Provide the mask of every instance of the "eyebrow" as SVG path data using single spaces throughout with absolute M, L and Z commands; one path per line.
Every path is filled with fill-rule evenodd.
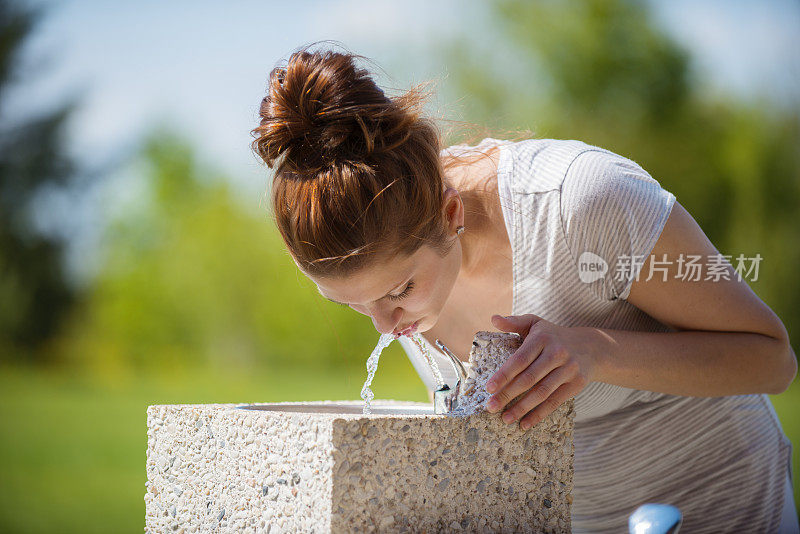
M 377 300 L 381 300 L 387 297 L 395 290 L 399 287 L 403 285 L 411 279 L 411 275 L 402 282 L 395 285 L 392 290 L 383 297 Z M 328 300 L 335 303 L 343 305 L 348 305 L 348 304 L 337 301 L 326 296 L 320 291 L 319 287 L 317 287 L 318 293 Z

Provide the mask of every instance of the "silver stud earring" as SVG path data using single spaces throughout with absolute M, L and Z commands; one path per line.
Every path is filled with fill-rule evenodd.
M 456 229 L 457 236 L 458 235 L 460 235 L 465 229 L 465 227 L 463 226 L 458 226 Z

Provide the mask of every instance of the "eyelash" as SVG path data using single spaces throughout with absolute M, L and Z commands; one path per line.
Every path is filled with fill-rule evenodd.
M 387 295 L 392 300 L 400 300 L 408 296 L 411 290 L 414 286 L 414 282 L 411 280 L 402 293 L 398 295 Z M 333 302 L 342 306 L 349 307 L 349 304 L 342 303 L 330 300 Z
M 400 300 L 406 297 L 407 297 L 411 290 L 414 286 L 414 282 L 410 281 L 409 283 L 401 294 L 397 295 L 388 295 L 388 297 L 392 300 Z

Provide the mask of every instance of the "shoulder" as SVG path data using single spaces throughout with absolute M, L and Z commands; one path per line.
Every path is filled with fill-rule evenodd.
M 618 179 L 627 178 L 652 183 L 657 183 L 643 167 L 633 160 L 608 150 L 597 147 L 590 147 L 575 154 L 563 176 L 562 186 L 567 185 L 573 181 L 577 181 L 583 178 L 597 178 Z
M 636 204 L 663 201 L 671 196 L 645 169 L 633 160 L 610 151 L 594 147 L 575 155 L 562 177 L 559 188 L 562 213 L 567 219 L 570 214 L 584 214 L 595 208 L 611 216 L 614 209 L 628 211 L 635 208 Z
M 561 190 L 565 182 L 598 175 L 611 176 L 622 172 L 648 180 L 653 180 L 637 163 L 602 147 L 592 145 L 579 140 L 547 139 L 529 139 L 518 141 L 510 141 L 487 138 L 475 146 L 455 145 L 442 150 L 441 154 L 447 177 L 450 183 L 471 188 L 484 188 L 501 173 L 512 191 L 524 194 Z
M 503 163 L 502 168 L 512 188 L 516 192 L 525 194 L 546 192 L 561 189 L 564 179 L 568 172 L 581 155 L 588 153 L 605 154 L 609 156 L 616 156 L 611 151 L 577 140 L 547 139 L 529 139 L 508 144 L 505 149 L 507 153 Z

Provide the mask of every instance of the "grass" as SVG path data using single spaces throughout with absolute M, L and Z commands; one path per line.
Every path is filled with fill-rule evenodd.
M 314 372 L 295 368 L 271 372 L 225 372 L 205 370 L 190 373 L 150 375 L 111 382 L 57 372 L 15 367 L 1 367 L 0 375 L 0 532 L 119 533 L 142 532 L 144 524 L 145 463 L 147 442 L 146 429 L 146 407 L 153 404 L 359 399 L 366 369 Z M 392 347 L 384 353 L 372 387 L 376 397 L 428 401 L 426 390 L 400 348 Z
M 0 372 L 0 532 L 81 532 L 142 532 L 144 519 L 146 428 L 145 409 L 152 404 L 230 402 L 268 402 L 297 400 L 358 399 L 365 374 L 361 369 L 318 372 L 296 369 L 277 370 L 271 373 L 200 371 L 100 380 L 53 371 L 4 366 Z M 425 388 L 398 347 L 390 347 L 384 355 L 372 388 L 376 397 L 427 401 Z M 800 436 L 800 386 L 796 383 L 789 391 L 772 399 L 785 431 L 795 444 Z M 798 455 L 796 447 L 793 456 L 794 472 L 798 473 Z

